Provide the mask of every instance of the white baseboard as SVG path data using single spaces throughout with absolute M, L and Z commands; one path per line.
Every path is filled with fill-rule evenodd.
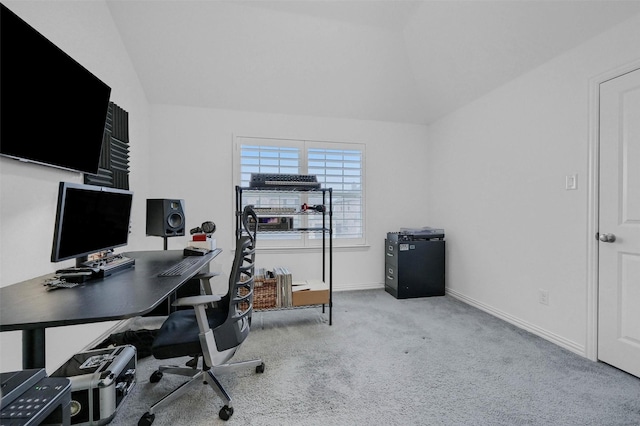
M 340 285 L 337 289 L 335 285 L 332 291 L 337 292 L 342 291 L 363 290 L 384 289 L 384 284 L 376 283 L 361 283 L 357 284 Z
M 584 346 L 537 326 L 529 323 L 521 319 L 504 312 L 450 289 L 446 289 L 446 294 L 463 302 L 477 308 L 520 328 L 530 332 L 561 347 L 566 349 L 583 357 L 587 357 L 586 350 Z

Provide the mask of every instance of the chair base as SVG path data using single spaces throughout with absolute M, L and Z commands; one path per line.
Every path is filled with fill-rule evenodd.
M 161 366 L 154 372 L 150 378 L 151 383 L 158 382 L 162 377 L 164 373 L 180 375 L 188 377 L 189 379 L 171 392 L 166 395 L 151 406 L 148 412 L 143 415 L 137 424 L 140 426 L 148 426 L 152 424 L 154 420 L 156 411 L 174 401 L 184 395 L 191 386 L 196 383 L 207 383 L 220 398 L 225 403 L 219 413 L 219 417 L 223 420 L 228 420 L 233 413 L 232 398 L 224 388 L 216 376 L 228 372 L 250 367 L 255 368 L 256 373 L 264 373 L 265 363 L 260 359 L 241 361 L 218 365 L 205 370 L 200 369 L 175 366 Z

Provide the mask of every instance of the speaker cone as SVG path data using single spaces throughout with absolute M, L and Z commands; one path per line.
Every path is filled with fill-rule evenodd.
M 75 400 L 72 400 L 70 406 L 70 415 L 71 417 L 75 416 L 82 410 L 82 406 L 81 403 Z
M 183 219 L 182 217 L 183 216 L 178 213 L 173 213 L 168 216 L 167 220 L 170 227 L 175 228 L 181 227 L 183 223 Z

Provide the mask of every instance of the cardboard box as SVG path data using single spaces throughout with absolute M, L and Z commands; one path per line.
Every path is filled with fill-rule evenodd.
M 293 306 L 300 306 L 320 304 L 329 304 L 329 288 L 328 284 L 320 281 L 316 282 L 309 282 L 298 286 L 305 289 L 296 290 L 296 285 L 292 285 L 292 302 Z

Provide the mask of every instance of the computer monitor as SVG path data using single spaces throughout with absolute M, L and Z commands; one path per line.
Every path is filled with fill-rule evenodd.
M 51 261 L 56 262 L 74 258 L 79 267 L 88 255 L 124 246 L 128 243 L 133 192 L 126 190 L 66 182 L 60 182 L 59 189 Z

